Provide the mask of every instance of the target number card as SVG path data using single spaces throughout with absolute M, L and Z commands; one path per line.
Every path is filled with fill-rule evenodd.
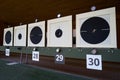
M 55 57 L 55 63 L 62 64 L 66 63 L 65 62 L 65 59 L 63 54 L 56 54 Z
M 32 51 L 32 60 L 35 61 L 39 61 L 39 51 Z
M 10 56 L 10 49 L 5 49 L 5 56 Z
M 98 70 L 102 70 L 102 56 L 100 55 L 95 55 L 87 54 L 86 57 L 86 61 L 87 69 L 93 69 Z

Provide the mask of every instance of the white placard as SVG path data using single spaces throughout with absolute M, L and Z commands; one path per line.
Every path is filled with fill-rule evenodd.
M 102 70 L 102 56 L 100 55 L 95 55 L 87 54 L 86 57 L 86 61 L 87 69 L 93 69 L 98 70 Z
M 32 60 L 35 61 L 39 61 L 39 51 L 32 51 Z
M 36 47 L 34 46 L 40 47 L 44 47 L 45 45 L 45 21 L 40 21 L 42 22 L 32 23 L 28 24 L 28 46 L 33 46 Z M 29 34 L 31 33 L 31 32 L 35 27 L 39 27 L 41 29 L 42 33 L 42 38 L 40 42 L 36 44 L 35 44 L 31 41 L 30 36 L 33 36 Z M 40 35 L 40 34 L 39 33 L 39 35 Z
M 10 56 L 10 49 L 5 49 L 5 56 Z
M 117 44 L 116 31 L 116 16 L 115 7 L 111 7 L 113 8 L 110 8 L 99 10 L 88 12 L 80 14 L 77 14 L 76 17 L 76 47 L 90 47 L 91 49 L 91 47 L 95 48 L 93 47 L 102 48 L 117 48 Z M 91 44 L 85 41 L 82 37 L 80 33 L 81 31 L 80 30 L 84 22 L 90 18 L 92 17 L 99 17 L 103 19 L 108 22 L 110 28 L 110 32 L 108 36 L 104 41 L 97 44 Z
M 15 26 L 14 29 L 14 46 L 26 46 L 26 31 L 27 25 L 22 25 L 20 26 Z
M 67 17 L 63 17 L 49 20 L 48 21 L 47 26 L 48 24 L 47 28 L 48 32 L 47 33 L 47 47 L 72 47 L 72 16 L 65 16 Z
M 5 28 L 4 30 L 3 43 L 4 46 L 13 46 L 13 27 L 9 28 Z M 10 35 L 8 36 L 5 34 L 10 33 Z M 7 42 L 5 41 L 7 41 L 6 38 L 10 40 Z M 11 34 L 11 38 L 10 36 Z

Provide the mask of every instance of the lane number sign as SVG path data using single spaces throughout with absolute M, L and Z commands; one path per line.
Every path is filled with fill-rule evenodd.
M 65 64 L 63 63 L 65 62 L 64 55 L 60 54 L 56 54 L 55 57 L 55 63 L 61 64 Z
M 10 56 L 10 49 L 5 49 L 5 56 Z
M 87 54 L 86 57 L 86 61 L 87 69 L 93 69 L 98 70 L 102 70 L 102 56 L 100 55 L 93 55 Z
M 39 51 L 32 51 L 32 60 L 35 61 L 39 61 Z

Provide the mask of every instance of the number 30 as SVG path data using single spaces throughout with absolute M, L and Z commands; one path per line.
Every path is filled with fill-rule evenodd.
M 89 65 L 92 65 L 99 66 L 100 62 L 98 58 L 92 59 L 94 58 L 89 58 Z

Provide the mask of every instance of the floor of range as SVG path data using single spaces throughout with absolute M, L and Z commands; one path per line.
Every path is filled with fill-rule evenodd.
M 102 71 L 94 70 L 86 69 L 86 60 L 78 59 L 65 58 L 65 64 L 56 64 L 54 60 L 54 57 L 52 56 L 44 56 L 40 55 L 40 61 L 38 62 L 32 61 L 32 58 L 30 54 L 29 55 L 28 54 L 26 59 L 26 56 L 25 54 L 24 54 L 21 61 L 20 60 L 20 54 L 14 53 L 12 54 L 8 57 L 7 58 L 4 54 L 4 52 L 1 52 L 0 58 L 8 61 L 15 62 L 19 62 L 30 65 L 34 65 L 34 66 L 46 68 L 59 71 L 65 72 L 77 75 L 81 75 L 85 76 L 90 77 L 101 80 L 106 79 L 115 80 L 119 80 L 120 78 L 120 65 L 119 63 L 107 62 L 103 62 L 103 69 Z

